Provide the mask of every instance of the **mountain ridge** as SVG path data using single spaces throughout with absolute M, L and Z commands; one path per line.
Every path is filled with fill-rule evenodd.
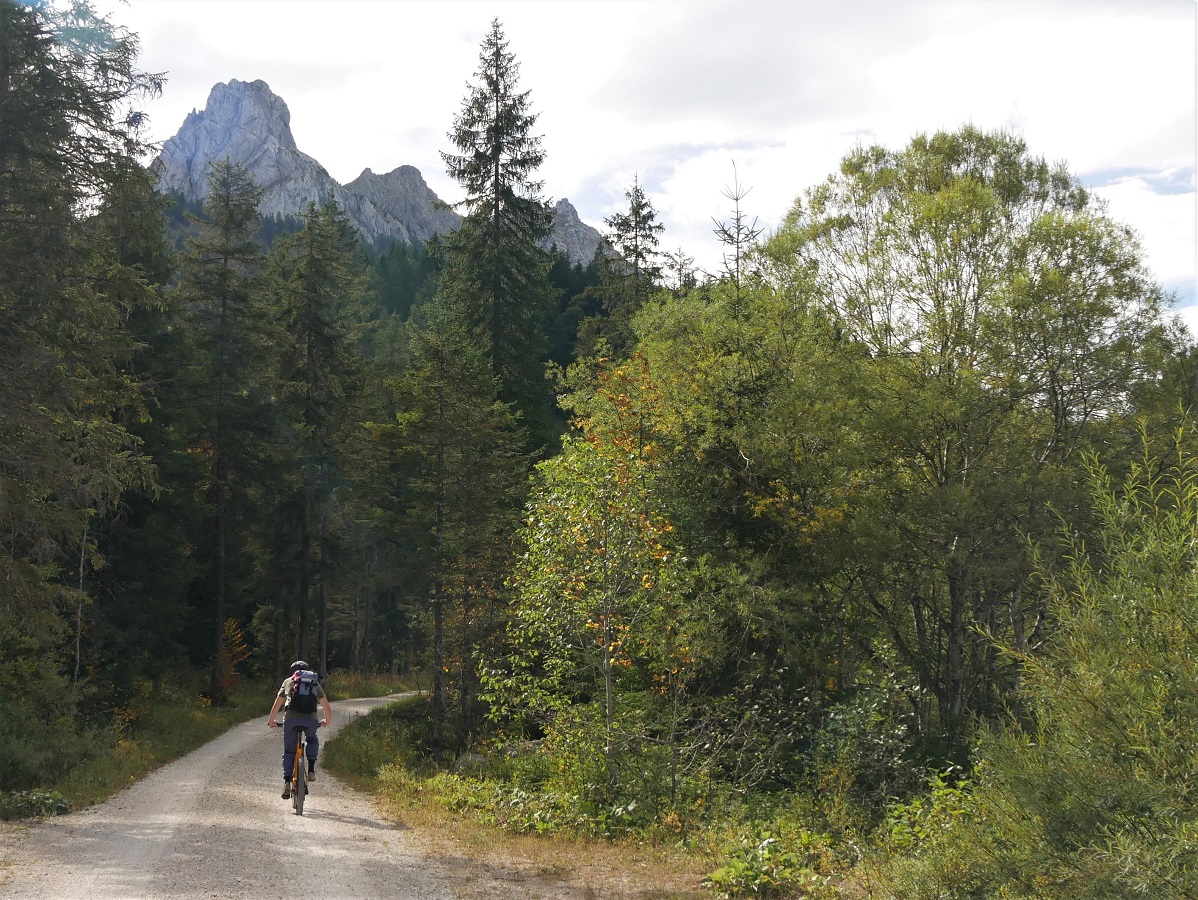
M 264 192 L 260 208 L 262 215 L 294 216 L 303 212 L 311 201 L 319 204 L 334 199 L 369 244 L 390 240 L 419 243 L 455 230 L 462 218 L 430 189 L 417 168 L 406 164 L 381 175 L 366 167 L 358 177 L 344 185 L 336 181 L 318 161 L 299 149 L 290 128 L 290 112 L 285 102 L 262 79 L 248 82 L 235 79 L 213 85 L 204 109 L 191 111 L 174 136 L 167 140 L 151 166 L 161 190 L 175 192 L 187 200 L 202 200 L 206 194 L 207 176 L 211 163 L 225 159 L 244 165 Z M 581 221 L 576 209 L 564 197 L 554 206 L 554 229 L 545 246 L 561 249 L 573 263 L 588 264 L 601 243 L 600 231 Z

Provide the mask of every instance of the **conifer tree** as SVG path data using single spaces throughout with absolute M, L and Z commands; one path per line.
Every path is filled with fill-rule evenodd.
M 533 177 L 544 158 L 540 137 L 531 133 L 538 117 L 530 110 L 529 91 L 519 92 L 519 66 L 496 19 L 482 45 L 476 83 L 471 85 L 449 136 L 457 153 L 442 153 L 449 174 L 463 187 L 466 196 L 459 206 L 466 214 L 461 226 L 448 240 L 447 264 L 440 283 L 447 300 L 460 309 L 469 328 L 491 360 L 493 372 L 501 379 L 503 398 L 517 403 L 530 423 L 546 418 L 547 397 L 540 371 L 546 343 L 542 324 L 555 296 L 548 274 L 553 260 L 541 244 L 552 228 L 552 212 L 542 196 L 543 183 Z
M 503 584 L 510 541 L 517 523 L 527 462 L 518 451 L 524 438 L 513 409 L 498 398 L 499 383 L 453 307 L 436 302 L 420 309 L 410 333 L 410 361 L 399 383 L 397 427 L 409 477 L 406 485 L 405 532 L 415 541 L 428 568 L 423 577 L 433 620 L 433 709 L 438 738 L 450 700 L 450 670 L 462 708 L 467 710 L 474 692 L 471 650 L 483 637 L 484 622 L 496 622 L 495 605 Z
M 245 485 L 252 479 L 263 430 L 271 419 L 266 413 L 269 398 L 264 388 L 266 350 L 262 344 L 265 321 L 256 292 L 261 252 L 254 239 L 260 224 L 258 208 L 262 192 L 244 167 L 226 160 L 212 165 L 199 236 L 189 242 L 189 250 L 182 260 L 181 299 L 188 309 L 187 324 L 195 354 L 188 377 L 192 393 L 191 421 L 186 425 L 206 464 L 198 489 L 206 493 L 208 532 L 202 543 L 212 548 L 207 589 L 211 594 L 213 650 L 212 691 L 219 698 L 228 587 L 227 558 L 236 507 L 246 500 Z
M 136 441 L 120 422 L 140 409 L 143 398 L 125 368 L 135 349 L 125 325 L 130 315 L 154 301 L 150 288 L 115 252 L 111 232 L 95 225 L 93 213 L 135 176 L 134 162 L 144 146 L 137 131 L 142 119 L 130 106 L 161 83 L 135 68 L 136 39 L 95 16 L 85 4 L 61 8 L 0 0 L 0 448 L 0 582 L 5 586 L 0 612 L 0 689 L 9 701 L 7 715 L 21 727 L 0 740 L 0 789 L 27 786 L 38 778 L 52 780 L 73 758 L 73 694 L 68 683 L 63 610 L 80 610 L 79 552 L 89 550 L 89 523 L 97 511 L 114 506 L 125 491 L 153 477 Z
M 605 315 L 592 317 L 580 328 L 580 342 L 586 350 L 594 350 L 596 341 L 603 339 L 607 345 L 607 351 L 620 354 L 634 342 L 630 319 L 659 286 L 662 276 L 662 267 L 660 263 L 659 236 L 665 227 L 659 222 L 651 201 L 639 183 L 639 178 L 634 178 L 634 184 L 624 193 L 629 203 L 627 212 L 616 213 L 604 220 L 609 230 L 605 236 L 613 253 L 601 259 L 601 282 L 591 293 L 600 297 Z
M 311 205 L 303 217 L 304 230 L 280 239 L 271 250 L 267 270 L 272 320 L 277 329 L 275 352 L 278 368 L 276 380 L 283 457 L 278 468 L 290 472 L 293 487 L 286 491 L 283 520 L 298 523 L 297 583 L 298 655 L 303 658 L 311 656 L 308 644 L 312 595 L 328 597 L 324 587 L 328 509 L 341 466 L 343 430 L 358 380 L 359 361 L 352 346 L 366 318 L 367 268 L 358 248 L 357 237 L 345 214 L 334 202 L 321 207 Z M 327 643 L 327 614 L 321 602 L 318 657 L 324 674 Z

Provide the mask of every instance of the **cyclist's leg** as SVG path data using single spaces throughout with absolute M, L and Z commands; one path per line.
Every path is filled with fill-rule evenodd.
M 306 720 L 305 728 L 307 736 L 307 760 L 309 773 L 314 772 L 315 764 L 317 760 L 319 751 L 318 722 L 316 719 Z
M 284 720 L 283 729 L 283 744 L 282 763 L 283 775 L 285 779 L 290 780 L 292 776 L 295 755 L 299 737 L 297 727 L 302 727 L 302 720 Z

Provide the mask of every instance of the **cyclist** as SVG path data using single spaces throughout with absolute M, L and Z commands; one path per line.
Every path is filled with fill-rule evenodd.
M 285 784 L 281 795 L 283 799 L 290 799 L 292 786 L 291 779 L 294 759 L 300 729 L 307 734 L 308 783 L 315 782 L 315 765 L 319 749 L 318 726 L 327 726 L 331 721 L 331 707 L 322 686 L 317 682 L 316 689 L 318 700 L 323 709 L 324 718 L 318 721 L 313 714 L 307 714 L 290 709 L 295 672 L 309 670 L 308 662 L 298 659 L 290 665 L 293 676 L 287 678 L 279 688 L 268 722 L 270 727 L 278 727 L 277 714 L 281 708 L 286 707 L 283 725 L 283 743 L 282 765 Z

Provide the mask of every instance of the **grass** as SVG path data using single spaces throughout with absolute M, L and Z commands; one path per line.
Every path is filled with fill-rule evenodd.
M 274 689 L 267 681 L 242 679 L 232 690 L 226 704 L 215 708 L 197 694 L 184 693 L 181 689 L 160 686 L 142 702 L 134 712 L 126 711 L 124 727 L 97 733 L 98 753 L 68 773 L 53 786 L 53 791 L 62 797 L 73 810 L 101 801 L 154 770 L 201 746 L 235 725 L 268 712 Z
M 551 836 L 508 833 L 467 813 L 455 813 L 433 777 L 422 748 L 417 745 L 423 706 L 416 697 L 364 715 L 345 727 L 326 747 L 324 765 L 340 779 L 374 794 L 381 810 L 436 854 L 466 856 L 494 870 L 552 885 L 568 885 L 573 896 L 609 900 L 710 900 L 710 895 L 698 886 L 713 862 L 706 853 L 684 853 L 672 847 L 646 840 L 609 841 L 559 832 Z
M 331 672 L 323 684 L 330 700 L 384 696 L 388 694 L 421 689 L 418 677 L 408 676 L 393 676 L 388 674 L 370 673 L 359 673 L 348 670 L 336 670 Z

